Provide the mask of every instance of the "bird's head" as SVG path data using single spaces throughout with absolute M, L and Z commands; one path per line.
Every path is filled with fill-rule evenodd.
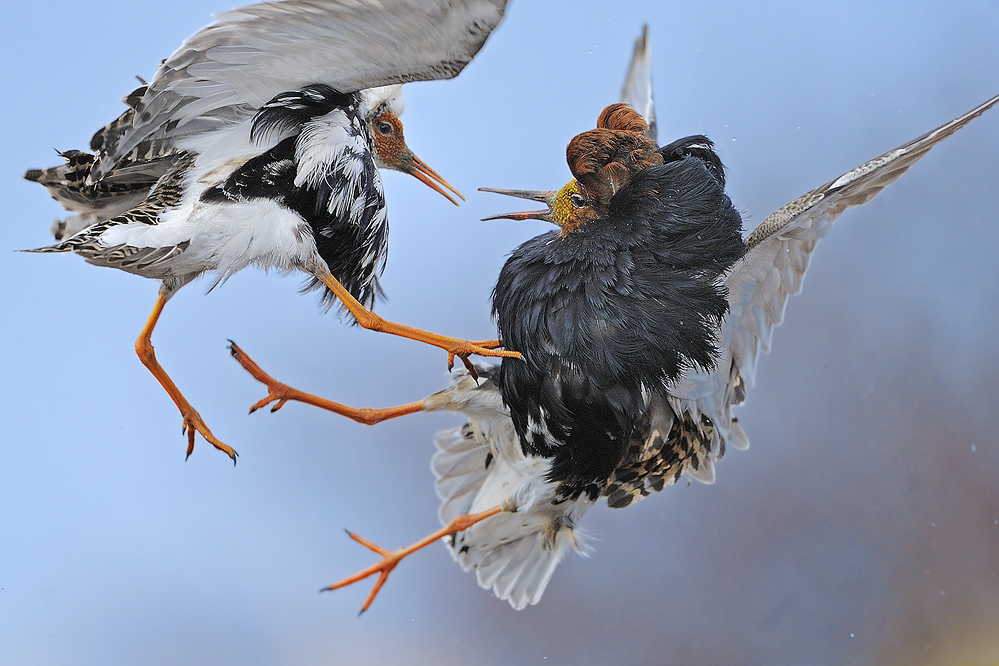
M 480 191 L 502 194 L 546 203 L 549 209 L 503 214 L 484 218 L 484 221 L 498 219 L 511 219 L 518 220 L 535 219 L 547 221 L 557 225 L 562 229 L 562 236 L 578 229 L 588 222 L 603 217 L 606 212 L 605 207 L 592 200 L 578 181 L 572 180 L 558 191 L 533 191 L 480 188 Z
M 456 205 L 459 204 L 437 184 L 442 185 L 464 201 L 464 197 L 459 192 L 411 151 L 405 143 L 402 123 L 396 114 L 386 111 L 372 118 L 369 123 L 375 146 L 375 161 L 377 166 L 397 170 L 413 176 L 439 193 Z

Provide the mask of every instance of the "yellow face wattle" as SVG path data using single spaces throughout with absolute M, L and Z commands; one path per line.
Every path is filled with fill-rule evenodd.
M 590 201 L 585 192 L 577 180 L 572 180 L 559 190 L 549 204 L 549 211 L 548 219 L 562 228 L 563 235 L 573 231 L 588 221 L 598 218 L 600 214 L 595 205 Z
M 568 223 L 571 225 L 571 221 L 577 208 L 572 202 L 572 195 L 581 196 L 577 180 L 572 180 L 559 190 L 555 197 L 550 204 L 550 211 L 551 221 L 561 227 L 565 227 Z
M 479 190 L 543 202 L 547 205 L 547 209 L 504 214 L 484 218 L 484 220 L 501 219 L 510 219 L 519 220 L 534 219 L 543 220 L 558 225 L 562 230 L 563 236 L 577 229 L 588 221 L 599 219 L 602 213 L 606 213 L 606 206 L 591 201 L 582 185 L 576 180 L 572 180 L 558 191 L 511 190 L 490 188 L 481 188 Z

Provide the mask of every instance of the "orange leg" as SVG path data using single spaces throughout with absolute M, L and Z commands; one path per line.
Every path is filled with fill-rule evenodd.
M 405 557 L 446 536 L 460 532 L 485 519 L 507 509 L 501 505 L 480 513 L 458 516 L 450 524 L 408 547 L 394 551 L 389 551 L 351 532 L 347 532 L 350 538 L 382 556 L 382 560 L 356 574 L 324 588 L 320 591 L 332 591 L 352 584 L 378 573 L 379 577 L 361 609 L 361 615 L 367 610 L 397 564 Z
M 167 392 L 180 411 L 183 418 L 183 432 L 187 434 L 188 440 L 187 457 L 193 452 L 196 432 L 201 434 L 206 440 L 218 449 L 226 453 L 235 463 L 238 454 L 230 447 L 215 438 L 198 413 L 190 404 L 157 361 L 151 341 L 151 335 L 168 297 L 161 291 L 153 310 L 135 345 L 136 352 L 142 362 Z
M 362 327 L 371 330 L 384 332 L 422 342 L 442 348 L 448 352 L 448 368 L 452 367 L 456 356 L 461 359 L 473 378 L 477 378 L 477 373 L 468 358 L 472 353 L 484 356 L 520 358 L 521 353 L 510 350 L 497 350 L 501 342 L 497 340 L 475 343 L 424 331 L 416 328 L 387 321 L 364 307 L 331 275 L 323 277 L 323 281 L 348 309 Z
M 230 339 L 230 351 L 233 357 L 256 379 L 268 387 L 269 393 L 267 397 L 254 404 L 250 409 L 250 414 L 272 402 L 277 403 L 271 408 L 271 412 L 277 411 L 289 400 L 306 403 L 347 417 L 363 424 L 372 425 L 385 420 L 421 411 L 425 408 L 422 401 L 385 409 L 353 408 L 303 392 L 276 381 L 268 375 Z

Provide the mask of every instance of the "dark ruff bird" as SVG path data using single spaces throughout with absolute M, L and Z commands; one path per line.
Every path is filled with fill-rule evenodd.
M 710 340 L 718 349 L 718 362 L 701 368 L 695 343 L 662 372 L 642 366 L 639 353 L 623 344 L 624 363 L 609 353 L 579 348 L 580 340 L 565 324 L 579 318 L 572 310 L 559 314 L 560 305 L 574 300 L 537 290 L 517 271 L 496 291 L 525 291 L 540 307 L 522 311 L 538 325 L 526 325 L 517 310 L 502 309 L 514 319 L 504 332 L 542 343 L 525 345 L 525 361 L 478 369 L 478 382 L 463 370 L 448 387 L 418 402 L 386 409 L 357 409 L 304 394 L 274 381 L 243 356 L 243 363 L 273 391 L 280 386 L 283 400 L 301 400 L 368 424 L 420 411 L 455 411 L 467 416 L 465 425 L 438 433 L 433 463 L 442 529 L 408 547 L 390 552 L 355 535 L 351 537 L 383 556 L 380 562 L 325 589 L 337 589 L 378 573 L 379 579 L 362 607 L 366 609 L 401 558 L 445 536 L 453 558 L 467 571 L 475 571 L 479 584 L 518 609 L 539 602 L 557 565 L 569 551 L 585 551 L 585 536 L 577 526 L 598 493 L 613 508 L 625 507 L 679 480 L 683 475 L 710 484 L 714 479 L 714 466 L 728 448 L 746 449 L 750 442 L 731 410 L 743 402 L 754 382 L 758 358 L 769 350 L 773 329 L 781 323 L 788 298 L 799 291 L 815 246 L 845 209 L 868 202 L 940 142 L 998 103 L 999 95 L 918 138 L 874 158 L 794 200 L 771 214 L 746 238 L 746 255 L 722 270 L 718 293 L 727 293 L 727 311 Z M 665 166 L 679 169 L 693 158 L 720 184 L 725 176 L 709 141 L 693 136 L 659 149 Z M 574 211 L 593 212 L 575 180 L 560 192 L 517 192 L 550 203 L 548 210 L 504 216 L 516 219 L 570 216 Z M 604 276 L 614 276 L 619 264 L 590 262 L 591 294 L 577 300 L 589 311 L 614 297 L 601 295 Z M 535 238 L 517 250 L 506 267 L 533 258 L 540 276 L 559 269 Z M 662 379 L 687 364 L 669 389 L 642 391 L 641 379 Z M 583 453 L 594 440 L 610 444 L 609 452 L 577 456 L 564 442 L 581 442 Z M 588 401 L 601 407 L 592 414 L 576 412 L 579 423 L 565 420 L 569 407 Z M 551 249 L 571 235 L 564 231 L 546 235 Z M 642 400 L 633 414 L 622 410 L 635 398 L 636 383 Z M 581 424 L 598 424 L 606 429 L 592 434 L 579 432 Z M 606 334 L 602 325 L 589 326 L 592 342 Z M 605 376 L 618 383 L 608 395 L 592 395 L 609 384 Z M 647 334 L 618 331 L 621 336 L 646 342 Z M 545 368 L 559 368 L 571 381 L 540 371 Z M 568 341 L 569 353 L 561 354 L 554 346 L 556 340 Z M 578 275 L 563 264 L 559 273 L 573 281 Z M 587 376 L 567 362 L 572 360 L 591 369 Z M 692 329 L 682 331 L 670 333 L 682 340 Z M 647 181 L 639 174 L 627 187 Z M 632 433 L 622 450 L 620 437 Z M 704 303 L 717 303 L 708 291 Z M 732 249 L 722 233 L 721 245 Z M 619 210 L 612 198 L 608 210 Z
M 688 369 L 713 370 L 717 356 L 716 334 L 727 309 L 727 291 L 720 278 L 744 252 L 740 216 L 725 193 L 719 162 L 705 137 L 689 137 L 662 148 L 663 164 L 632 170 L 626 184 L 607 200 L 591 194 L 575 180 L 552 198 L 551 211 L 536 215 L 560 225 L 562 231 L 540 235 L 517 248 L 501 271 L 493 296 L 494 312 L 504 344 L 523 353 L 523 362 L 502 364 L 498 383 L 526 454 L 552 459 L 548 480 L 556 483 L 556 501 L 577 499 L 582 492 L 594 501 L 623 457 L 628 443 L 646 418 L 646 395 L 666 391 Z M 710 153 L 707 161 L 691 154 L 691 149 Z M 578 142 L 591 138 L 585 134 L 570 143 L 570 155 Z M 570 162 L 572 172 L 579 178 L 578 162 Z M 604 192 L 609 180 L 594 189 Z

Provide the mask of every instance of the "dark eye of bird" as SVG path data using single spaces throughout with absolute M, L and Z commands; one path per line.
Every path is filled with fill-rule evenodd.
M 392 133 L 392 125 L 386 121 L 382 121 L 377 123 L 377 128 L 380 133 L 384 135 L 388 135 Z
M 570 200 L 574 207 L 581 208 L 586 206 L 586 201 L 583 197 L 578 194 L 570 194 Z

